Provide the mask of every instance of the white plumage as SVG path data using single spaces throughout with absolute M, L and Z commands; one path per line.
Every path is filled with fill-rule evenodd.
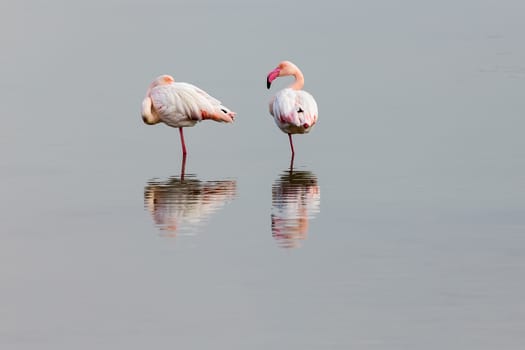
M 290 61 L 283 61 L 267 75 L 267 88 L 269 89 L 272 83 L 276 78 L 286 76 L 294 76 L 295 80 L 289 87 L 282 90 L 277 93 L 270 102 L 269 109 L 270 113 L 274 118 L 276 124 L 283 132 L 288 134 L 292 156 L 292 161 L 295 153 L 292 138 L 292 134 L 304 134 L 310 132 L 311 128 L 316 124 L 318 117 L 318 111 L 317 104 L 312 95 L 302 89 L 304 85 L 304 76 L 298 67 Z
M 216 99 L 197 87 L 188 83 L 174 82 L 169 84 L 157 86 L 152 89 L 150 93 L 153 106 L 158 114 L 160 121 L 172 127 L 185 127 L 192 126 L 207 116 L 218 115 L 225 115 L 220 119 L 216 117 L 217 121 L 230 122 L 234 120 L 228 115 L 229 109 L 222 105 L 220 101 Z
M 229 123 L 233 122 L 236 114 L 228 108 L 221 104 L 221 102 L 201 89 L 189 83 L 177 82 L 169 75 L 161 75 L 150 84 L 145 97 L 142 103 L 142 118 L 145 123 L 151 125 L 162 122 L 170 126 L 179 128 L 183 153 L 185 156 L 186 152 L 182 128 L 194 126 L 198 122 L 206 119 L 210 119 L 216 121 Z
M 304 133 L 308 133 L 313 125 L 317 122 L 318 114 L 317 104 L 311 94 L 303 90 L 294 90 L 289 87 L 278 92 L 272 102 L 271 113 L 278 127 L 284 132 L 289 134 Z

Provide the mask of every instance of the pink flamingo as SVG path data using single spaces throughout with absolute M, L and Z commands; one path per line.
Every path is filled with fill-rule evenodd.
M 277 125 L 283 132 L 288 134 L 292 155 L 292 162 L 295 153 L 292 138 L 292 134 L 303 134 L 308 133 L 318 120 L 318 110 L 316 102 L 312 95 L 302 89 L 304 85 L 304 76 L 298 67 L 290 61 L 282 61 L 278 66 L 267 75 L 267 88 L 269 89 L 272 83 L 277 77 L 288 76 L 294 76 L 295 80 L 289 87 L 281 90 L 274 96 L 269 105 L 269 110 Z
M 230 123 L 234 121 L 236 113 L 224 106 L 217 100 L 201 89 L 189 83 L 177 82 L 170 75 L 161 75 L 150 84 L 145 97 L 142 103 L 142 118 L 144 122 L 149 125 L 153 125 L 162 122 L 169 126 L 179 128 L 183 157 L 185 158 L 187 152 L 183 132 L 183 127 L 191 127 L 203 120 L 210 119 L 219 122 L 223 122 Z

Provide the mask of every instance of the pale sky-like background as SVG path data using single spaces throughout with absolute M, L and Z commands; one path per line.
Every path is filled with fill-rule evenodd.
M 525 345 L 525 253 L 525 98 L 525 3 L 521 1 L 324 1 L 316 3 L 300 1 L 92 1 L 86 2 L 56 1 L 5 1 L 0 4 L 0 87 L 3 122 L 0 132 L 0 345 L 4 349 L 133 349 L 177 347 L 187 349 L 522 349 Z M 139 107 L 149 83 L 161 73 L 200 86 L 239 114 L 233 126 L 204 122 L 184 131 L 189 153 L 185 169 L 194 183 L 180 186 L 181 153 L 177 129 L 142 124 Z M 267 104 L 273 94 L 292 80 L 283 78 L 266 90 L 266 74 L 285 58 L 299 65 L 305 76 L 305 89 L 314 95 L 319 106 L 319 122 L 310 134 L 295 137 L 295 169 L 308 175 L 308 182 L 293 182 L 287 174 L 290 158 L 288 140 L 269 117 Z M 290 247 L 272 235 L 271 213 L 292 213 L 307 210 L 308 233 L 294 238 Z M 174 219 L 180 227 L 174 234 L 167 234 L 160 221 Z M 155 214 L 147 205 L 152 192 L 157 198 Z

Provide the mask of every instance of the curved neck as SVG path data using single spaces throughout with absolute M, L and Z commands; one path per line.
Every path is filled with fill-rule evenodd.
M 296 69 L 292 75 L 294 76 L 295 80 L 289 87 L 290 88 L 296 90 L 300 90 L 303 88 L 304 84 L 304 77 L 302 73 L 299 69 Z
M 151 125 L 152 125 L 156 124 L 160 122 L 160 119 L 156 112 L 155 112 L 153 107 L 151 98 L 148 96 L 143 100 L 142 105 L 142 116 L 144 123 Z

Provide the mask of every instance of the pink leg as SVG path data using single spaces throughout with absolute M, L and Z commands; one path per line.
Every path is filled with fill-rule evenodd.
M 181 142 L 182 148 L 183 156 L 186 156 L 187 153 L 185 144 L 183 132 L 183 128 L 181 127 L 180 126 L 179 130 Z
M 291 148 L 292 156 L 294 156 L 295 152 L 294 153 L 294 148 L 292 140 L 292 135 L 290 134 L 288 134 L 289 138 L 289 140 Z

